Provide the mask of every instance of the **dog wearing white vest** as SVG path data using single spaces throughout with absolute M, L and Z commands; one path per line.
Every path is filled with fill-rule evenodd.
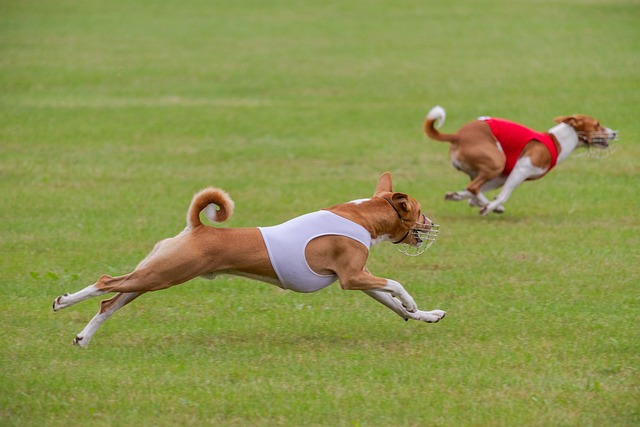
M 406 320 L 411 319 L 430 323 L 439 322 L 446 314 L 443 310 L 419 311 L 414 300 L 400 283 L 394 280 L 373 276 L 366 267 L 370 246 L 379 242 L 388 241 L 400 245 L 407 254 L 416 255 L 425 251 L 435 241 L 439 227 L 422 213 L 420 204 L 408 194 L 393 192 L 391 174 L 386 172 L 379 179 L 373 197 L 336 205 L 313 213 L 301 216 L 277 226 L 246 228 L 221 228 L 204 225 L 199 217 L 202 210 L 212 222 L 223 222 L 233 214 L 234 204 L 228 194 L 220 189 L 208 188 L 195 195 L 188 210 L 186 228 L 176 236 L 158 242 L 152 251 L 131 273 L 116 277 L 104 275 L 95 283 L 75 293 L 58 296 L 53 303 L 53 310 L 58 311 L 90 298 L 116 292 L 114 297 L 101 302 L 100 310 L 73 341 L 75 345 L 86 347 L 99 327 L 117 310 L 147 292 L 165 289 L 188 281 L 198 276 L 211 279 L 220 274 L 237 275 L 273 284 L 282 288 L 298 292 L 315 292 L 338 280 L 344 290 L 361 290 Z

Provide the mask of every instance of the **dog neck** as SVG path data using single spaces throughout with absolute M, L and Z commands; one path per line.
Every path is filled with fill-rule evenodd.
M 549 134 L 553 135 L 559 144 L 559 151 L 557 161 L 559 163 L 568 157 L 579 145 L 579 138 L 574 128 L 567 124 L 561 123 L 549 130 Z

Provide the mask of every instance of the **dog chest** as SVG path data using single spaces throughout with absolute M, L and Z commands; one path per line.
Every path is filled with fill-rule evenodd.
M 371 237 L 368 231 L 362 226 L 328 211 L 318 211 L 298 217 L 279 225 L 270 227 L 259 227 L 266 245 L 270 260 L 283 288 L 299 292 L 314 292 L 330 285 L 337 280 L 337 275 L 320 275 L 313 271 L 309 266 L 305 257 L 305 249 L 309 242 L 318 237 L 328 235 L 337 235 L 351 238 L 361 243 L 369 249 L 371 242 Z

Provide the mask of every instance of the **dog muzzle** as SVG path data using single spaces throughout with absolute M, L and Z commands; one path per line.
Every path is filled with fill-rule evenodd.
M 605 158 L 611 155 L 617 148 L 617 143 L 618 132 L 607 128 L 601 132 L 592 133 L 589 135 L 584 132 L 577 132 L 579 139 L 586 145 L 587 151 L 587 155 L 592 158 Z
M 395 242 L 398 246 L 398 250 L 402 253 L 409 256 L 419 256 L 435 243 L 439 232 L 439 225 L 434 223 L 423 214 L 422 214 L 424 222 L 422 223 L 416 223 L 408 230 L 406 235 L 400 241 Z M 403 242 L 409 234 L 416 243 L 414 246 Z
M 404 254 L 410 256 L 418 256 L 425 252 L 436 240 L 439 230 L 439 226 L 422 214 L 423 221 L 422 223 L 416 222 L 410 227 L 402 238 L 392 243 L 398 245 L 398 250 Z M 403 219 L 391 200 L 385 197 L 384 200 L 386 200 L 396 213 L 400 221 L 404 224 L 406 220 Z M 404 242 L 410 234 L 412 239 L 416 243 L 412 245 Z

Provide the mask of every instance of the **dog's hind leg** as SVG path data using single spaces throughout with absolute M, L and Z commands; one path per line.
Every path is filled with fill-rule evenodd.
M 469 206 L 474 207 L 482 207 L 487 206 L 490 202 L 488 198 L 480 191 L 474 195 L 471 191 L 467 190 L 462 190 L 464 191 L 450 192 L 446 193 L 445 200 L 450 201 L 458 201 L 469 200 Z
M 102 275 L 97 282 L 75 293 L 62 295 L 56 298 L 53 303 L 53 310 L 58 311 L 93 297 L 100 296 L 112 292 L 124 291 L 115 287 L 126 282 L 135 272 L 124 276 L 112 277 L 108 275 Z M 124 292 L 128 292 L 125 289 Z
M 100 289 L 98 283 L 111 276 L 103 275 L 96 283 L 85 288 L 75 293 L 71 294 L 67 293 L 56 298 L 53 303 L 53 310 L 57 311 L 75 304 L 90 298 L 102 295 L 108 292 Z
M 466 190 L 462 190 L 464 191 L 450 192 L 446 193 L 445 198 L 445 200 L 450 201 L 460 201 L 472 198 L 473 195 L 470 191 Z
M 472 192 L 475 188 L 475 186 L 470 189 L 468 186 L 465 190 L 454 192 L 448 192 L 445 196 L 445 200 L 450 201 L 456 201 L 469 200 L 469 205 L 472 207 L 483 207 L 488 205 L 490 201 L 484 194 L 484 192 L 492 190 L 499 187 L 504 183 L 504 179 L 501 175 L 484 183 L 478 188 L 476 193 Z M 472 186 L 473 182 L 468 185 Z M 476 178 L 472 178 L 473 181 Z
M 490 203 L 489 199 L 484 195 L 485 192 L 493 190 L 498 188 L 502 186 L 506 181 L 507 177 L 501 175 L 491 180 L 490 180 L 483 184 L 476 198 L 472 198 L 469 202 L 470 206 L 475 207 L 483 208 L 489 205 Z M 504 213 L 505 209 L 503 205 L 498 205 L 494 211 L 494 212 L 499 213 Z
M 145 292 L 137 292 L 133 293 L 120 293 L 109 299 L 101 301 L 101 307 L 99 311 L 79 334 L 73 339 L 73 344 L 84 348 L 88 345 L 92 337 L 100 326 L 116 311 L 132 301 L 144 293 Z
M 499 187 L 505 181 L 501 179 L 500 172 L 496 169 L 485 172 L 479 172 L 472 180 L 466 188 L 466 190 L 473 196 L 471 196 L 474 203 L 470 202 L 470 206 L 478 206 L 483 209 L 491 203 L 486 197 L 483 192 Z M 502 211 L 504 211 L 503 207 Z
M 142 292 L 163 289 L 171 286 L 177 282 L 164 280 L 160 277 L 163 272 L 157 273 L 149 270 L 154 269 L 138 269 L 130 273 L 122 276 L 112 277 L 108 275 L 102 275 L 97 282 L 73 294 L 65 294 L 56 298 L 53 303 L 53 310 L 58 311 L 62 309 L 78 303 L 87 299 L 108 293 L 117 292 L 127 293 L 136 292 Z

